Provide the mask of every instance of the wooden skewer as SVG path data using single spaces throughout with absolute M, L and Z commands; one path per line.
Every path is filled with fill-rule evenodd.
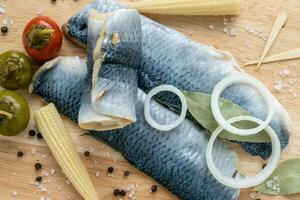
M 277 18 L 273 26 L 272 30 L 264 48 L 262 55 L 258 63 L 257 68 L 259 68 L 261 66 L 262 62 L 269 51 L 272 45 L 279 33 L 285 23 L 287 19 L 287 14 L 285 13 L 280 13 Z
M 299 48 L 292 50 L 283 52 L 266 58 L 261 62 L 263 63 L 268 63 L 272 62 L 288 60 L 293 59 L 300 58 L 300 48 Z M 258 64 L 259 62 L 259 60 L 255 60 L 244 64 L 244 66 L 248 66 Z

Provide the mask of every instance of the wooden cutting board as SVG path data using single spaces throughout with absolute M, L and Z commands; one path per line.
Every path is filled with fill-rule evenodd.
M 300 5 L 298 0 L 249 0 L 243 2 L 242 11 L 240 17 L 229 19 L 230 24 L 225 26 L 223 17 L 169 17 L 149 16 L 156 20 L 186 34 L 192 39 L 231 52 L 242 67 L 242 61 L 253 60 L 260 56 L 267 37 L 278 12 L 283 11 L 288 13 L 289 17 L 288 21 L 275 43 L 269 54 L 271 55 L 300 47 L 299 35 L 300 31 Z M 0 137 L 0 200 L 8 200 L 12 199 L 27 200 L 39 199 L 43 197 L 51 197 L 55 200 L 63 200 L 69 197 L 73 200 L 81 199 L 75 190 L 68 184 L 58 165 L 43 141 L 31 138 L 27 138 L 28 130 L 36 128 L 32 118 L 30 124 L 24 133 L 16 137 Z M 115 199 L 112 194 L 113 188 L 125 188 L 130 184 L 136 185 L 136 195 L 139 200 L 171 200 L 176 198 L 160 186 L 157 193 L 151 194 L 149 190 L 154 181 L 132 167 L 117 153 L 109 147 L 87 136 L 80 136 L 84 131 L 79 129 L 76 125 L 65 118 L 65 123 L 75 142 L 78 149 L 81 153 L 87 150 L 92 151 L 89 159 L 81 156 L 99 193 L 104 194 L 106 200 L 111 200 Z M 61 25 L 85 4 L 90 0 L 69 1 L 65 0 L 58 0 L 53 5 L 50 0 L 0 0 L 0 4 L 6 5 L 6 15 L 0 15 L 0 19 L 14 20 L 14 24 L 9 25 L 9 33 L 5 36 L 0 35 L 0 48 L 1 52 L 12 49 L 22 50 L 21 36 L 23 28 L 28 21 L 40 12 L 54 19 Z M 292 98 L 292 94 L 300 94 L 300 82 L 296 81 L 290 88 L 290 92 L 286 89 L 280 93 L 274 93 L 287 110 L 293 122 L 293 132 L 289 146 L 282 155 L 282 160 L 300 156 L 300 115 L 299 111 L 300 103 L 299 98 Z M 255 71 L 254 67 L 243 68 L 248 72 L 262 81 L 272 90 L 274 81 L 282 79 L 277 74 L 290 65 L 296 65 L 290 69 L 290 79 L 300 77 L 300 60 L 283 62 L 263 65 L 259 71 Z M 56 173 L 42 179 L 46 180 L 47 192 L 40 192 L 37 187 L 29 184 L 39 174 L 35 172 L 33 165 L 37 160 L 43 164 L 43 172 L 49 172 L 55 168 Z M 238 150 L 242 168 L 250 174 L 258 170 L 264 162 L 259 159 L 247 156 L 243 151 Z M 268 200 L 275 199 L 281 200 L 286 199 L 293 200 L 300 199 L 300 194 L 287 197 L 278 197 L 256 194 L 250 189 L 242 190 L 238 200 L 249 200 L 251 195 L 256 199 Z M 85 51 L 65 39 L 60 55 L 78 55 L 85 58 Z M 39 108 L 45 104 L 39 97 L 30 95 L 23 89 L 22 93 L 26 96 L 31 108 L 31 115 Z M 111 165 L 115 168 L 114 177 L 108 177 L 106 171 Z M 16 153 L 19 149 L 25 153 L 24 158 L 17 158 Z M 130 176 L 126 178 L 122 177 L 124 170 L 130 171 Z M 15 197 L 11 196 L 14 191 L 19 194 Z M 246 32 L 247 27 L 255 33 Z M 288 82 L 289 78 L 281 81 Z M 232 34 L 225 33 L 229 30 Z M 98 170 L 100 175 L 96 176 Z

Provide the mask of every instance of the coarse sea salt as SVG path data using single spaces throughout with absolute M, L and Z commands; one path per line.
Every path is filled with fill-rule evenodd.
M 36 149 L 34 148 L 30 150 L 32 151 L 31 152 L 32 154 L 36 154 Z
M 100 171 L 97 171 L 96 173 L 96 177 L 99 177 L 100 175 Z
M 8 20 L 7 19 L 3 19 L 2 22 L 4 26 L 7 26 L 8 24 Z
M 56 171 L 54 170 L 56 169 L 51 169 L 50 174 L 53 175 L 54 175 Z
M 288 69 L 284 69 L 281 73 L 281 77 L 283 78 L 287 78 L 289 76 L 290 72 Z
M 275 81 L 273 87 L 274 88 L 276 92 L 281 92 L 283 88 L 283 86 L 282 81 Z
M 5 14 L 6 12 L 6 8 L 2 6 L 0 8 L 0 14 Z
M 17 191 L 13 191 L 12 194 L 12 196 L 16 197 L 18 194 L 18 192 Z

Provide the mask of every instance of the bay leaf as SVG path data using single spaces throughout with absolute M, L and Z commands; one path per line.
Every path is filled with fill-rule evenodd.
M 211 96 L 207 94 L 198 92 L 192 92 L 182 91 L 187 101 L 188 110 L 197 122 L 210 132 L 212 132 L 219 126 L 214 117 L 212 113 L 210 104 L 211 100 Z M 220 109 L 225 119 L 229 119 L 236 116 L 246 115 L 250 115 L 250 113 L 238 105 L 233 103 L 230 101 L 220 97 L 219 101 Z M 232 134 L 227 132 L 228 131 L 224 131 L 218 136 L 221 138 L 230 140 L 234 141 L 259 143 L 264 142 L 271 142 L 269 137 L 263 130 L 262 132 L 252 136 L 241 136 Z M 232 124 L 239 128 L 247 129 L 256 127 L 258 125 L 251 122 L 243 121 Z
M 255 190 L 261 192 L 265 194 L 282 195 L 289 195 L 297 193 L 300 193 L 300 158 L 294 158 L 292 159 L 286 160 L 279 164 L 275 170 L 269 178 L 261 184 L 255 187 Z

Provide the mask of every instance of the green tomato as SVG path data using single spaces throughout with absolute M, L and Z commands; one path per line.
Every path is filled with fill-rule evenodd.
M 26 101 L 19 93 L 12 91 L 7 90 L 4 90 L 0 91 L 0 135 L 9 136 L 13 136 L 18 134 L 22 132 L 27 126 L 29 122 L 30 116 L 30 112 L 29 107 Z
M 14 50 L 10 50 L 0 55 L 0 85 L 6 89 L 15 90 L 22 88 L 28 85 L 31 80 L 32 76 L 32 67 L 31 63 L 29 59 L 26 55 L 21 52 Z

